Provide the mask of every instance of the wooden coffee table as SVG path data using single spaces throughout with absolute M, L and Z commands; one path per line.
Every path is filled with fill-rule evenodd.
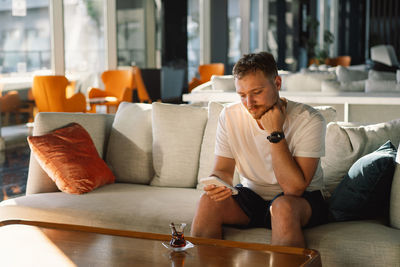
M 185 238 L 196 246 L 183 252 L 174 252 L 164 247 L 161 241 L 170 241 L 170 235 L 117 230 L 73 225 L 14 220 L 0 222 L 0 262 L 2 266 L 185 266 L 277 266 L 281 267 L 290 266 L 321 266 L 320 254 L 314 250 L 297 248 L 273 246 L 264 244 L 249 243 L 189 237 Z

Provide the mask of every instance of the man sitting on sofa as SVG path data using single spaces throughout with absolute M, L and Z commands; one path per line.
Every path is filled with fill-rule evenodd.
M 192 225 L 192 236 L 215 238 L 222 238 L 222 224 L 233 225 L 246 228 L 251 227 L 264 227 L 272 229 L 271 244 L 278 245 L 305 247 L 305 243 L 302 228 L 322 224 L 328 221 L 328 210 L 321 191 L 322 185 L 322 171 L 320 165 L 320 157 L 324 155 L 325 121 L 319 113 L 309 106 L 280 98 L 279 93 L 281 82 L 273 56 L 266 52 L 244 55 L 235 65 L 233 69 L 236 91 L 240 95 L 241 103 L 234 103 L 224 108 L 220 115 L 217 130 L 215 151 L 216 155 L 214 167 L 211 175 L 217 177 L 232 185 L 235 166 L 243 178 L 245 186 L 237 185 L 238 195 L 232 195 L 231 189 L 221 186 L 209 185 L 204 187 L 205 193 L 201 196 Z

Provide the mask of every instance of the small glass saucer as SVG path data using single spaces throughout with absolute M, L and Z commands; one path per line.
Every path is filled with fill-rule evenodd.
M 176 251 L 184 251 L 190 248 L 193 248 L 194 246 L 195 245 L 190 242 L 191 241 L 186 241 L 186 245 L 183 247 L 173 247 L 168 243 L 170 242 L 162 242 L 163 246 L 171 250 Z

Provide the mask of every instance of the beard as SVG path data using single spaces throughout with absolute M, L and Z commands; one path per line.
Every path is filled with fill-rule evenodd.
M 266 106 L 256 105 L 246 109 L 248 110 L 248 111 L 254 119 L 258 120 L 271 108 L 264 107 Z

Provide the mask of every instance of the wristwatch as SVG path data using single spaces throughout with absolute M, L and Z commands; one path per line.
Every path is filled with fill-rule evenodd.
M 285 136 L 283 132 L 279 132 L 275 131 L 276 132 L 272 132 L 269 136 L 267 136 L 268 141 L 272 143 L 276 143 L 280 142 L 284 137 L 285 139 Z

